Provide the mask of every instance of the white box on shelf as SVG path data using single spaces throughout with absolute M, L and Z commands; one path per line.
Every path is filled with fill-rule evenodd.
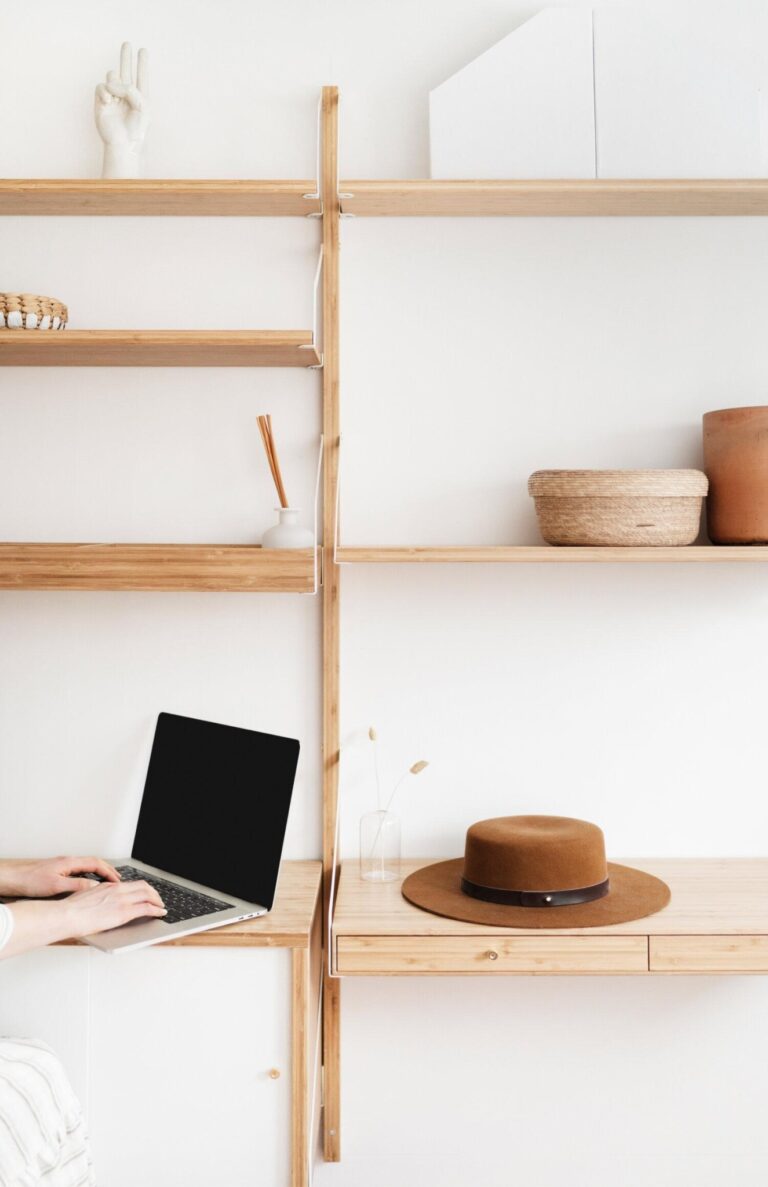
M 543 10 L 437 87 L 430 95 L 431 174 L 433 178 L 727 178 L 768 176 L 768 52 L 768 8 L 746 3 L 726 7 L 715 0 L 699 0 L 672 4 L 646 0 L 641 4 L 596 7 L 594 11 L 553 7 Z
M 586 9 L 550 8 L 542 11 L 430 92 L 431 177 L 435 178 L 595 178 L 592 13 Z
M 750 46 L 766 39 L 768 19 L 758 20 L 746 10 L 697 2 L 693 4 L 646 3 L 618 7 L 598 6 L 594 12 L 594 44 L 597 164 L 598 176 L 605 178 L 714 178 L 766 176 L 765 155 L 761 140 L 759 66 Z

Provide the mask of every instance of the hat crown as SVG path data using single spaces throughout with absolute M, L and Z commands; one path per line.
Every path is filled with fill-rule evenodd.
M 464 865 L 464 878 L 479 886 L 508 891 L 528 892 L 577 890 L 603 882 L 608 876 L 603 832 L 597 825 L 579 819 L 557 816 L 526 815 L 494 818 L 475 823 L 467 830 Z

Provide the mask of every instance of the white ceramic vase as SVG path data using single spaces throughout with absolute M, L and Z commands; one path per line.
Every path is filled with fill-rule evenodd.
M 297 523 L 301 509 L 280 507 L 276 509 L 279 517 L 278 523 L 263 534 L 262 541 L 262 547 L 266 549 L 301 549 L 312 548 L 315 542 L 313 532 Z

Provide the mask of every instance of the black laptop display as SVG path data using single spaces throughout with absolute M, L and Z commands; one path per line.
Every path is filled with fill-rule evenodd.
M 159 715 L 131 858 L 270 909 L 273 903 L 300 746 L 297 740 L 165 713 Z

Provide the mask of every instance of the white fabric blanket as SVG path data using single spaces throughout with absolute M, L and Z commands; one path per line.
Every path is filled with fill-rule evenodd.
M 81 1108 L 59 1059 L 44 1043 L 31 1040 L 0 1038 L 0 1187 L 92 1187 L 95 1183 Z
M 1 950 L 10 939 L 13 932 L 14 922 L 13 914 L 8 906 L 0 904 L 0 948 Z

